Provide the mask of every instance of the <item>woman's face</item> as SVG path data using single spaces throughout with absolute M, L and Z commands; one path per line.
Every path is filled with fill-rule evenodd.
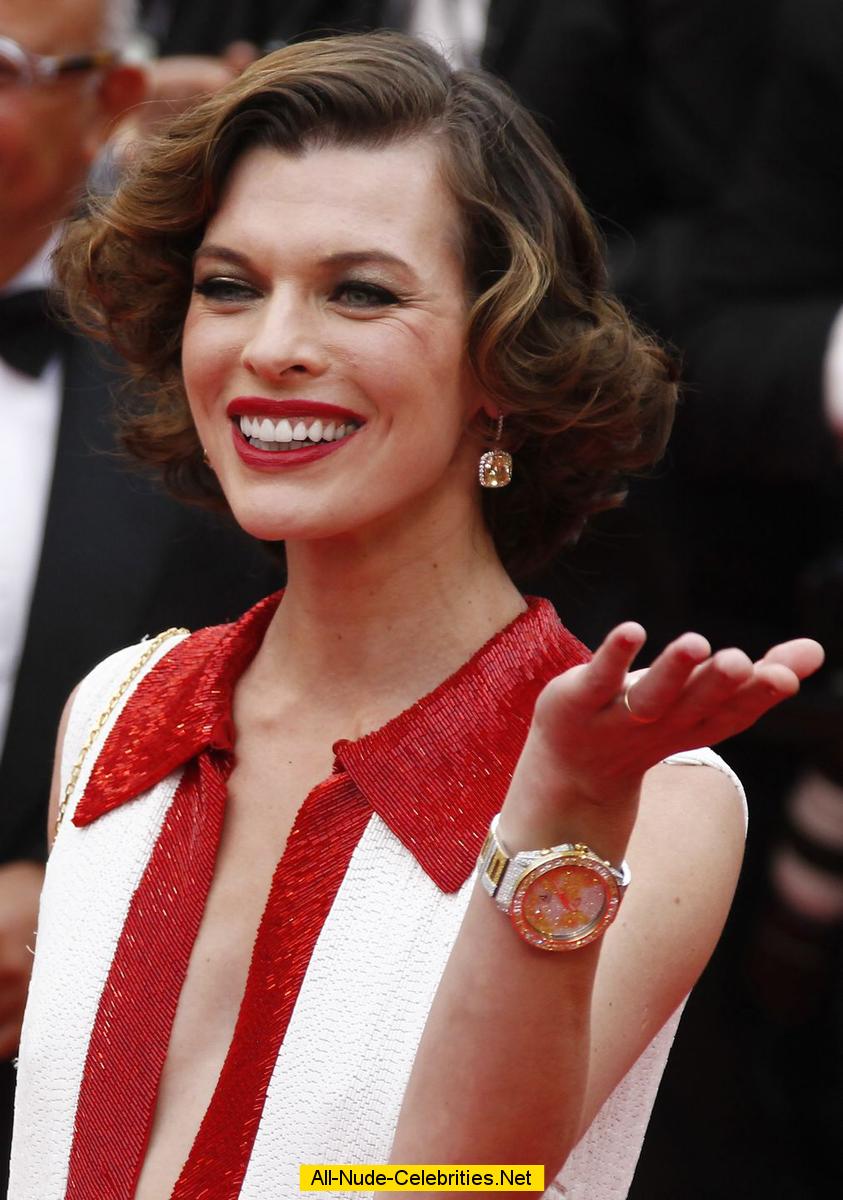
M 255 536 L 276 541 L 364 535 L 382 536 L 386 529 L 468 527 L 479 512 L 476 473 L 477 447 L 465 428 L 485 399 L 467 366 L 465 351 L 467 313 L 457 205 L 440 177 L 437 152 L 432 142 L 418 138 L 381 149 L 327 147 L 294 156 L 263 148 L 251 150 L 236 165 L 196 257 L 193 294 L 184 329 L 183 366 L 186 389 L 198 433 L 238 522 Z

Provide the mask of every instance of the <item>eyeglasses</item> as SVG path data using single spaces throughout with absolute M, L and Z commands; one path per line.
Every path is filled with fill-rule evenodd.
M 107 66 L 116 61 L 117 56 L 114 51 L 103 50 L 82 54 L 56 55 L 43 55 L 28 51 L 12 39 L 0 36 L 0 88 L 20 86 L 31 86 L 37 83 L 54 82 L 64 74 L 94 70 Z

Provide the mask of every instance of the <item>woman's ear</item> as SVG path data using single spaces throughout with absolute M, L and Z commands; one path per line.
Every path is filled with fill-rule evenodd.
M 474 376 L 473 383 L 473 389 L 471 415 L 476 424 L 481 425 L 487 421 L 494 423 L 502 413 L 499 401 L 486 390 Z

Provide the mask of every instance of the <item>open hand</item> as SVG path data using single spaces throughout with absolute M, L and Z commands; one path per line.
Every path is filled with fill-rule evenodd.
M 695 633 L 684 634 L 664 649 L 649 669 L 630 673 L 631 664 L 647 638 L 642 626 L 629 621 L 613 629 L 588 663 L 575 667 L 553 680 L 543 691 L 536 706 L 535 725 L 566 765 L 566 770 L 588 794 L 614 781 L 636 782 L 646 770 L 674 752 L 716 743 L 747 729 L 769 709 L 798 692 L 800 681 L 819 669 L 825 655 L 819 643 L 803 638 L 773 647 L 756 663 L 739 649 L 725 649 L 713 654 L 706 639 Z

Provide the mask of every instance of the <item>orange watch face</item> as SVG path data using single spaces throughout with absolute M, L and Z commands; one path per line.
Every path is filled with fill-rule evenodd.
M 618 888 L 609 872 L 591 860 L 587 862 L 572 861 L 533 870 L 517 887 L 511 910 L 512 919 L 522 936 L 534 944 L 551 949 L 574 949 L 595 939 L 613 919 L 618 903 Z

